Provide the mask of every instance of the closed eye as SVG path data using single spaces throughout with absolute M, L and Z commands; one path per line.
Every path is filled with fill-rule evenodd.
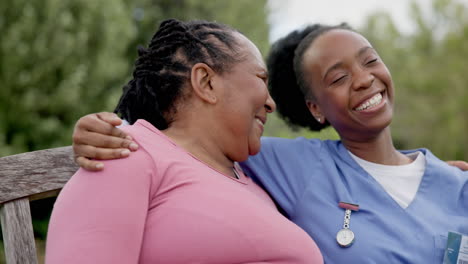
M 266 74 L 260 74 L 262 75 L 258 75 L 259 78 L 263 80 L 263 82 L 267 83 L 268 81 L 268 75 Z
M 372 60 L 371 60 L 366 63 L 366 65 L 369 65 L 374 63 L 377 62 L 378 59 L 377 58 Z
M 344 79 L 347 75 L 344 75 L 332 81 L 331 85 L 335 84 L 339 82 Z

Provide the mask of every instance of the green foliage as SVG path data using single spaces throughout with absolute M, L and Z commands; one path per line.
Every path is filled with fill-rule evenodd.
M 407 149 L 411 148 L 426 147 L 430 148 L 435 154 L 443 159 L 459 159 L 468 160 L 468 138 L 465 133 L 468 129 L 468 123 L 466 118 L 468 111 L 468 77 L 466 73 L 468 53 L 468 7 L 459 1 L 453 0 L 433 0 L 431 15 L 423 15 L 421 8 L 413 2 L 411 14 L 415 28 L 414 32 L 410 34 L 404 34 L 398 31 L 389 16 L 384 14 L 376 14 L 369 18 L 367 25 L 361 32 L 370 40 L 379 52 L 392 74 L 396 91 L 396 112 L 392 126 L 395 142 L 399 148 Z
M 124 55 L 129 41 L 135 34 L 132 28 L 131 18 L 123 1 L 105 0 L 97 1 L 89 0 L 62 1 L 58 0 L 36 1 L 17 0 L 0 2 L 2 42 L 0 48 L 0 82 L 3 86 L 0 90 L 0 156 L 15 153 L 61 145 L 70 144 L 71 127 L 80 115 L 106 108 L 106 94 L 118 84 L 129 71 L 128 59 Z
M 276 137 L 291 138 L 301 137 L 310 138 L 317 138 L 325 140 L 326 139 L 338 139 L 339 137 L 336 131 L 331 127 L 326 128 L 319 132 L 315 132 L 304 128 L 294 127 L 290 127 L 275 113 L 268 116 L 268 121 L 265 126 L 264 136 Z
M 102 111 L 112 111 L 121 93 L 121 89 L 131 76 L 131 68 L 135 59 L 137 43 L 146 45 L 162 20 L 168 18 L 216 20 L 230 25 L 241 30 L 265 51 L 268 44 L 268 26 L 266 22 L 265 0 L 257 1 L 241 0 L 237 1 L 193 0 L 143 0 L 139 1 L 121 0 L 74 0 L 70 1 L 50 0 L 35 1 L 21 0 L 0 1 L 0 29 L 2 36 L 0 47 L 0 82 L 3 86 L 0 90 L 0 156 L 70 144 L 73 125 L 77 119 L 87 113 Z
M 3 241 L 0 241 L 0 264 L 3 263 L 5 263 L 6 261 L 4 262 L 5 258 L 4 249 L 3 251 L 4 247 Z
M 136 18 L 140 22 L 136 24 L 140 32 L 146 32 L 145 34 L 139 34 L 138 43 L 147 43 L 153 33 L 148 32 L 155 32 L 157 24 L 163 19 L 173 17 L 183 20 L 196 19 L 215 21 L 229 25 L 239 30 L 254 42 L 264 54 L 269 47 L 268 38 L 267 10 L 265 9 L 266 0 L 255 0 L 257 1 L 245 0 L 228 1 L 208 0 L 203 1 L 197 0 L 141 0 L 132 6 Z

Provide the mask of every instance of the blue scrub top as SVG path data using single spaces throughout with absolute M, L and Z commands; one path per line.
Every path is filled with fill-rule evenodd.
M 448 232 L 453 231 L 468 235 L 468 173 L 448 165 L 437 158 L 427 149 L 418 149 L 425 155 L 426 161 L 425 171 L 415 198 L 406 209 L 401 208 L 376 180 L 371 176 L 354 161 L 340 141 L 325 141 L 301 138 L 294 139 L 270 138 L 262 138 L 262 152 L 241 164 L 245 172 L 267 190 L 288 218 L 308 232 L 318 245 L 327 263 L 442 263 Z M 355 242 L 351 247 L 343 248 L 336 243 L 336 233 L 343 227 L 344 209 L 337 207 L 340 201 L 357 204 L 361 210 L 351 213 L 350 228 L 355 233 Z

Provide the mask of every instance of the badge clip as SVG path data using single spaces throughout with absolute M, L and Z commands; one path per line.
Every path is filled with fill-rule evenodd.
M 343 228 L 337 233 L 336 238 L 337 243 L 342 247 L 348 247 L 352 245 L 355 239 L 355 237 L 354 232 L 349 228 L 350 226 L 351 211 L 358 211 L 359 209 L 359 205 L 350 203 L 343 202 L 339 202 L 338 206 L 341 208 L 345 209 L 345 212 Z

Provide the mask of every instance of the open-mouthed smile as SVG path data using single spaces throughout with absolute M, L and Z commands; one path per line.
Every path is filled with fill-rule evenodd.
M 356 107 L 355 106 L 354 110 L 359 111 L 370 109 L 377 106 L 381 103 L 383 98 L 381 93 L 378 93 L 373 96 Z

